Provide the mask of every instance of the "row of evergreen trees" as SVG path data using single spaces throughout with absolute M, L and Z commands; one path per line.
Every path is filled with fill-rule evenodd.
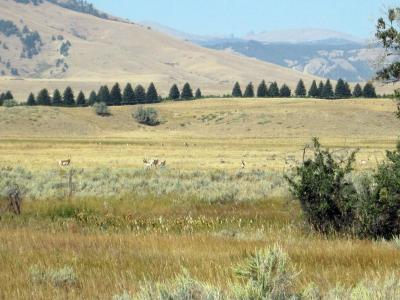
M 14 98 L 11 92 L 12 91 L 9 91 L 5 92 L 4 94 L 4 92 L 0 94 L 0 106 L 3 105 L 4 101 L 7 100 L 13 100 Z
M 130 105 L 156 103 L 162 101 L 162 99 L 153 83 L 150 84 L 146 91 L 142 85 L 135 86 L 135 90 L 129 82 L 122 92 L 120 86 L 117 82 L 110 91 L 107 85 L 102 86 L 97 93 L 93 90 L 87 99 L 85 95 L 81 90 L 76 98 L 71 87 L 67 87 L 63 93 L 63 95 L 57 88 L 51 96 L 47 89 L 42 89 L 36 97 L 32 92 L 27 99 L 27 105 L 31 106 L 35 105 L 56 106 L 64 106 L 68 107 L 79 106 L 91 106 L 96 103 L 103 102 L 110 106 L 117 105 Z M 185 83 L 181 92 L 176 84 L 171 87 L 169 95 L 169 99 L 174 100 L 189 100 L 202 97 L 200 89 L 196 90 L 195 97 L 189 83 Z
M 318 86 L 315 79 L 307 92 L 303 79 L 299 81 L 295 90 L 294 95 L 297 97 L 307 97 L 329 99 L 344 99 L 353 97 L 358 98 L 362 97 L 369 98 L 377 98 L 375 88 L 372 83 L 366 83 L 363 88 L 358 84 L 356 84 L 352 92 L 348 83 L 341 79 L 338 80 L 334 90 L 330 80 L 328 79 L 325 83 L 321 81 Z M 239 83 L 237 81 L 233 87 L 232 94 L 233 97 L 240 97 L 251 98 L 256 96 L 261 98 L 270 97 L 292 97 L 292 90 L 284 83 L 280 88 L 276 82 L 272 82 L 268 87 L 264 79 L 259 85 L 255 94 L 254 86 L 251 82 L 247 85 L 243 94 Z

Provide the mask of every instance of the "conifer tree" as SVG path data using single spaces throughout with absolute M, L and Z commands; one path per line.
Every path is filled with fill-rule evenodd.
M 287 97 L 285 98 L 291 97 L 291 91 L 289 87 L 285 84 L 283 84 L 280 90 L 280 97 Z
M 195 93 L 195 99 L 201 99 L 202 98 L 202 94 L 200 88 L 198 88 Z
M 269 88 L 269 92 L 268 93 L 270 97 L 278 97 L 280 96 L 280 92 L 277 82 L 273 82 L 273 84 L 272 82 Z
M 334 96 L 333 88 L 331 83 L 329 79 L 328 78 L 324 86 L 322 93 L 322 98 L 328 99 L 332 99 Z
M 179 100 L 180 96 L 180 92 L 178 86 L 175 84 L 174 83 L 170 89 L 169 94 L 169 99 L 174 100 Z
M 324 84 L 323 81 L 320 81 L 318 88 L 318 96 L 316 97 L 320 98 L 324 98 L 323 97 Z
M 56 90 L 54 90 L 52 99 L 52 103 L 50 103 L 54 106 L 61 106 L 62 104 L 62 97 L 60 92 L 57 88 Z
M 154 84 L 152 83 L 150 83 L 150 84 L 147 91 L 146 96 L 147 103 L 155 103 L 159 101 L 159 98 L 158 93 L 156 89 Z
M 317 98 L 318 96 L 318 88 L 315 80 L 313 80 L 313 81 L 310 88 L 308 92 L 308 96 L 310 97 Z
M 92 91 L 90 94 L 88 101 L 88 105 L 91 106 L 93 106 L 97 101 L 97 96 L 95 91 Z
M 40 105 L 48 106 L 51 105 L 51 99 L 50 97 L 47 89 L 43 89 L 38 93 L 37 100 L 37 104 Z
M 352 94 L 350 86 L 348 82 L 345 82 L 345 92 L 344 94 L 345 98 L 351 98 L 352 96 Z
M 298 97 L 304 97 L 308 94 L 307 93 L 304 83 L 302 79 L 300 79 L 298 83 L 295 91 L 295 95 Z
M 376 93 L 375 88 L 372 83 L 368 82 L 370 83 L 366 83 L 363 90 L 363 96 L 366 98 L 375 98 L 377 97 Z
M 97 98 L 97 102 L 111 103 L 110 102 L 110 93 L 107 85 L 103 85 L 99 90 Z
M 335 97 L 339 99 L 341 99 L 345 98 L 346 92 L 346 85 L 342 78 L 338 79 L 335 89 Z
M 4 96 L 4 100 L 10 100 L 14 99 L 13 95 L 12 95 L 11 91 L 7 91 Z
M 129 83 L 128 82 L 124 89 L 122 99 L 122 104 L 125 105 L 129 105 L 136 104 L 135 94 L 131 84 Z
M 268 90 L 267 86 L 265 82 L 265 80 L 263 80 L 259 85 L 257 91 L 257 97 L 264 98 L 268 96 Z
M 73 92 L 71 87 L 67 87 L 64 92 L 63 97 L 63 102 L 65 106 L 70 107 L 75 106 L 75 100 Z
M 181 99 L 186 100 L 194 99 L 193 98 L 193 94 L 192 89 L 189 83 L 185 83 L 182 89 L 181 95 Z
M 358 83 L 357 83 L 354 88 L 353 93 L 353 97 L 359 98 L 363 96 L 363 91 L 361 85 Z
M 143 86 L 141 85 L 137 85 L 135 89 L 135 97 L 138 104 L 145 104 L 146 102 L 146 92 Z
M 36 105 L 36 102 L 35 97 L 33 93 L 30 93 L 29 97 L 28 95 L 27 104 L 28 106 L 32 106 Z
M 246 98 L 253 98 L 255 95 L 254 91 L 254 87 L 251 81 L 247 86 L 244 93 L 243 97 Z
M 83 92 L 81 91 L 80 91 L 77 97 L 76 103 L 77 101 L 77 106 L 82 107 L 86 106 L 86 98 Z
M 106 104 L 113 105 L 121 105 L 122 100 L 122 96 L 120 87 L 118 83 L 114 83 L 116 84 L 112 87 L 110 94 L 110 102 Z
M 236 82 L 233 88 L 232 92 L 232 96 L 236 98 L 239 98 L 243 96 L 241 88 L 239 83 L 237 82 Z

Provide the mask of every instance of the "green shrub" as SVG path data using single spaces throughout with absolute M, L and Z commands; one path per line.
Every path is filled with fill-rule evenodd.
M 18 104 L 15 100 L 11 99 L 7 99 L 9 100 L 5 100 L 3 103 L 3 106 L 9 108 L 13 107 L 18 106 Z
M 153 108 L 147 108 L 139 107 L 133 115 L 133 117 L 138 123 L 150 126 L 156 126 L 160 124 L 160 122 L 158 116 L 158 112 Z
M 396 151 L 387 151 L 387 161 L 379 165 L 377 171 L 373 174 L 372 178 L 364 178 L 361 187 L 361 192 L 359 192 L 359 200 L 356 209 L 356 229 L 358 234 L 363 237 L 371 237 L 373 238 L 382 237 L 386 239 L 390 239 L 396 236 L 400 235 L 400 142 L 398 142 Z
M 355 151 L 344 161 L 344 166 L 332 156 L 334 155 L 327 150 L 323 150 L 317 138 L 314 138 L 314 158 L 304 161 L 302 165 L 296 168 L 295 176 L 293 178 L 286 176 L 292 193 L 300 202 L 304 215 L 313 228 L 319 231 L 326 233 L 332 230 L 337 231 L 342 231 L 350 228 L 354 218 L 353 213 L 353 209 L 354 202 L 357 198 L 357 193 L 352 183 L 347 179 L 347 175 L 352 172 L 352 166 L 355 160 Z
M 259 251 L 246 260 L 244 264 L 236 268 L 236 274 L 240 277 L 245 280 L 244 285 L 235 285 L 232 289 L 236 300 L 237 299 L 288 299 L 293 296 L 292 294 L 292 290 L 297 274 L 294 269 L 288 256 L 280 247 L 276 246 L 268 249 Z
M 98 102 L 100 103 L 95 103 L 93 106 L 93 108 L 96 114 L 100 116 L 109 116 L 110 114 L 107 104 L 104 102 Z
M 213 287 L 203 283 L 197 281 L 192 278 L 185 272 L 184 274 L 177 277 L 174 281 L 167 283 L 147 283 L 141 287 L 141 291 L 136 299 L 141 300 L 151 300 L 155 299 L 160 300 L 221 300 L 226 299 L 221 291 Z

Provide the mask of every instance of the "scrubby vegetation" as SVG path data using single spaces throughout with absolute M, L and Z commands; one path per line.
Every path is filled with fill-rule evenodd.
M 146 108 L 140 107 L 134 112 L 133 117 L 138 123 L 150 126 L 156 126 L 160 124 L 160 122 L 157 110 L 153 108 Z
M 336 232 L 352 233 L 362 238 L 381 238 L 390 239 L 400 234 L 400 225 L 399 221 L 400 209 L 400 142 L 396 151 L 387 152 L 387 162 L 382 163 L 376 172 L 362 176 L 358 183 L 352 180 L 351 174 L 355 160 L 356 152 L 352 152 L 348 158 L 335 158 L 333 153 L 322 149 L 317 139 L 314 139 L 314 150 L 313 159 L 306 159 L 301 166 L 297 167 L 294 178 L 287 177 L 293 195 L 300 200 L 302 209 L 307 220 L 314 229 L 323 233 Z

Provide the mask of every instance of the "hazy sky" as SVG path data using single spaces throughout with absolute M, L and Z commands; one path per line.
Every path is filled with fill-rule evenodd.
M 376 19 L 381 15 L 385 7 L 396 2 L 391 0 L 91 0 L 98 8 L 114 15 L 130 19 L 134 21 L 154 21 L 189 33 L 213 35 L 225 35 L 234 34 L 238 36 L 245 34 L 252 30 L 257 32 L 267 30 L 301 28 L 321 28 L 341 31 L 363 38 L 369 37 L 373 32 Z

